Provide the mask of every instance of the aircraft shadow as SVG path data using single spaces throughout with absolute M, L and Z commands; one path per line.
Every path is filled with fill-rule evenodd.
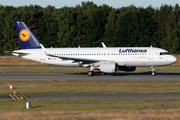
M 95 72 L 94 76 L 133 76 L 138 75 L 136 76 L 147 75 L 147 76 L 151 75 L 151 72 L 137 73 L 109 73 L 105 75 L 100 74 L 102 73 L 96 72 Z M 159 73 L 155 74 L 158 76 L 159 75 L 163 75 L 164 76 L 165 75 L 169 76 L 173 75 L 171 76 L 176 75 L 180 75 L 180 73 Z M 71 74 L 82 75 L 87 75 L 87 73 L 73 73 Z

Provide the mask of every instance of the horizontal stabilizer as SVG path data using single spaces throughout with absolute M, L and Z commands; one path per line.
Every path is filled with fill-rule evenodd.
M 13 51 L 12 54 L 19 57 L 30 55 L 30 53 L 26 51 L 22 51 L 16 50 L 17 51 Z

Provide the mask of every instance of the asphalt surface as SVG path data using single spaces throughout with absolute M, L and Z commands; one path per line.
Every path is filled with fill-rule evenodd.
M 172 94 L 60 94 L 62 95 L 58 94 L 56 95 L 57 94 L 53 95 L 52 94 L 50 95 L 27 95 L 28 97 L 33 98 L 130 98 L 145 97 L 180 97 L 180 96 L 179 92 L 178 94 L 174 94 L 174 93 Z
M 7 95 L 0 95 L 0 99 L 10 99 L 11 97 Z
M 24 95 L 27 97 L 31 99 L 35 99 L 48 98 L 54 98 L 52 99 L 57 98 L 144 98 L 159 97 L 180 97 L 180 93 L 163 93 L 161 94 L 50 94 L 38 95 L 40 94 L 34 95 Z M 13 99 L 7 95 L 0 95 L 0 99 L 11 99 L 9 98 Z
M 102 75 L 99 73 L 95 74 L 95 76 L 90 76 L 90 77 L 83 73 L 79 74 L 71 74 L 53 73 L 1 73 L 0 76 L 0 80 L 118 80 L 139 81 L 179 81 L 180 79 L 180 74 L 172 74 L 160 73 L 155 76 L 153 76 L 149 73 L 122 73 L 112 74 Z

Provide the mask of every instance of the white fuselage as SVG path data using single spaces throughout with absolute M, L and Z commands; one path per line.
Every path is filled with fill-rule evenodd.
M 165 53 L 169 53 L 165 50 L 160 48 L 148 47 L 109 47 L 107 48 L 46 48 L 47 51 L 51 54 L 57 56 L 69 57 L 87 59 L 97 59 L 100 61 L 109 61 L 116 62 L 118 65 L 123 66 L 160 66 L 172 64 L 176 62 L 176 58 L 173 56 L 169 54 L 162 54 Z M 42 49 L 21 49 L 23 50 L 19 50 L 13 51 L 13 55 L 20 56 L 24 58 L 43 63 L 48 64 L 62 66 L 90 66 L 87 64 L 83 64 L 83 62 L 72 60 L 66 60 L 55 57 L 50 57 L 46 55 Z M 23 53 L 28 53 L 28 55 L 23 55 Z

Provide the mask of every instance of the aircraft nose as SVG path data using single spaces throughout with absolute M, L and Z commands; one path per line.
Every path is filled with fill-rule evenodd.
M 171 56 L 170 62 L 171 60 L 172 64 L 176 62 L 177 60 L 177 58 L 173 56 Z

